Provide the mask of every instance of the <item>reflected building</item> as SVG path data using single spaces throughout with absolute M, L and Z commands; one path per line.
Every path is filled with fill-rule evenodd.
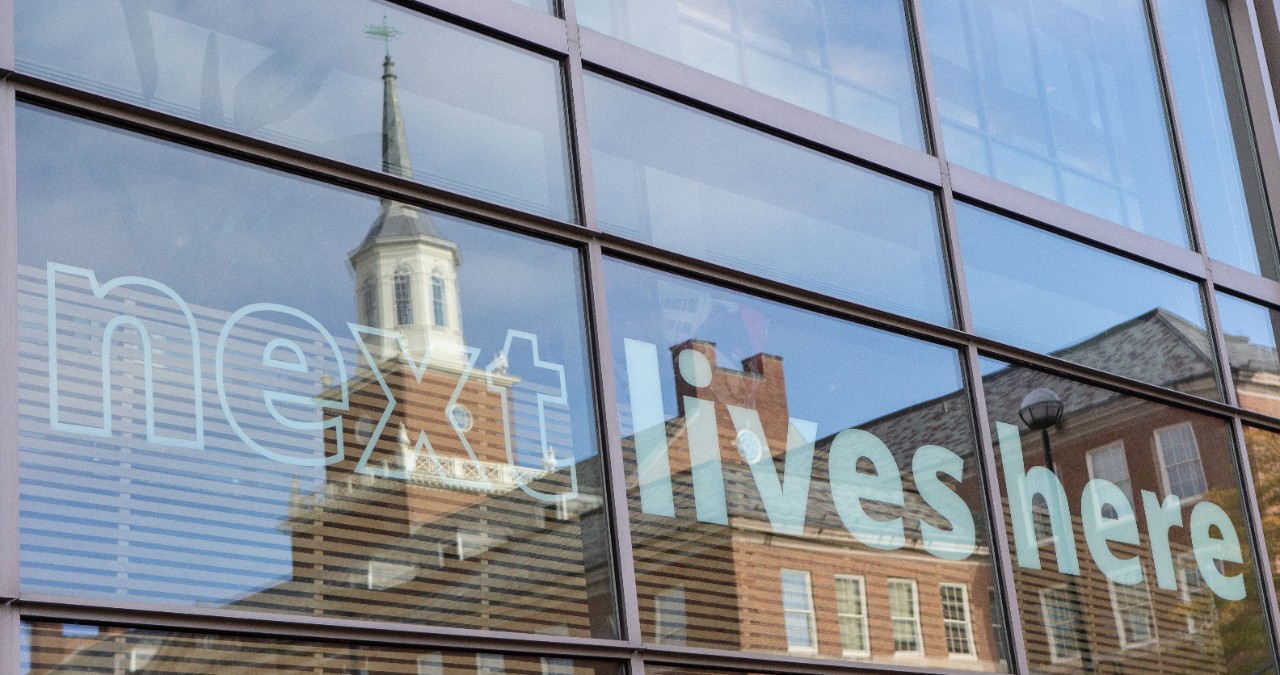
M 337 460 L 313 465 L 311 474 L 244 464 L 216 480 L 256 486 L 238 494 L 274 503 L 280 513 L 254 514 L 256 529 L 228 527 L 210 541 L 259 538 L 226 554 L 225 566 L 262 564 L 272 546 L 285 541 L 272 583 L 237 582 L 223 608 L 471 629 L 609 638 L 620 636 L 609 555 L 613 548 L 604 498 L 578 488 L 605 483 L 599 458 L 578 458 L 566 429 L 568 412 L 543 407 L 559 395 L 558 385 L 530 381 L 509 350 L 486 362 L 467 344 L 458 276 L 463 254 L 427 212 L 385 197 L 372 227 L 349 255 L 359 327 L 345 347 L 365 358 L 349 377 L 317 383 L 301 372 L 288 382 L 347 409 L 321 435 L 320 454 Z M 646 642 L 934 669 L 998 671 L 1009 669 L 1008 629 L 995 583 L 968 394 L 963 389 L 866 420 L 850 420 L 884 444 L 898 467 L 913 466 L 923 446 L 947 447 L 963 460 L 964 472 L 941 481 L 978 519 L 973 547 L 948 560 L 927 548 L 925 530 L 955 528 L 922 496 L 915 472 L 901 472 L 902 503 L 863 501 L 872 521 L 903 520 L 903 542 L 872 542 L 852 536 L 837 505 L 831 467 L 836 434 L 814 439 L 793 420 L 783 354 L 726 352 L 697 334 L 729 310 L 703 293 L 661 297 L 676 413 L 620 441 L 632 478 L 627 487 L 639 612 Z M 1236 648 L 1237 634 L 1258 635 L 1261 613 L 1220 601 L 1209 588 L 1183 527 L 1157 543 L 1142 527 L 1137 541 L 1114 545 L 1113 554 L 1142 561 L 1143 581 L 1129 586 L 1110 582 L 1089 555 L 1081 507 L 1053 510 L 1049 493 L 1023 503 L 1004 502 L 1013 523 L 1029 522 L 1044 570 L 1015 565 L 1013 579 L 1032 665 L 1044 672 L 1239 673 L 1259 656 Z M 995 448 L 1010 473 L 1041 465 L 1054 472 L 1068 506 L 1092 479 L 1105 479 L 1123 492 L 1133 512 L 1102 511 L 1108 521 L 1150 523 L 1142 493 L 1174 497 L 1177 522 L 1186 523 L 1197 504 L 1238 500 L 1237 477 L 1232 448 L 1222 421 L 1031 370 L 1010 366 L 991 368 L 983 380 L 989 421 L 1018 427 Z M 35 623 L 30 629 L 31 672 L 198 673 L 298 669 L 338 673 L 577 673 L 574 664 L 560 659 L 316 645 L 288 645 Z M 1164 310 L 1152 310 L 1054 354 L 1065 360 L 1214 399 L 1219 387 L 1212 344 L 1202 327 Z M 108 593 L 194 594 L 179 582 L 157 591 L 160 563 L 182 565 L 169 551 L 140 554 L 141 503 L 170 501 L 175 491 L 206 489 L 213 480 L 189 466 L 166 485 L 132 465 L 133 448 L 125 441 L 91 458 L 113 469 L 84 469 L 90 460 L 78 456 L 73 467 L 107 485 L 99 507 L 120 530 L 88 550 L 119 570 Z M 181 342 L 183 324 L 150 293 L 125 293 L 90 317 L 92 289 L 82 289 L 67 312 L 83 333 L 68 357 L 81 376 L 112 356 L 92 352 L 104 315 L 146 315 L 154 337 Z M 1273 350 L 1228 337 L 1241 400 L 1260 410 L 1280 378 Z M 382 169 L 400 178 L 413 179 L 391 57 L 383 63 Z M 774 477 L 780 491 L 796 487 L 789 454 L 807 444 L 813 454 L 798 526 L 787 532 L 762 498 L 762 475 Z M 659 436 L 669 452 L 672 514 L 645 513 L 639 435 Z M 121 357 L 148 371 L 101 384 L 120 393 L 126 418 L 151 402 L 150 345 Z M 308 346 L 299 358 L 321 357 L 324 347 L 297 326 L 255 324 L 264 341 L 286 338 Z M 1043 426 L 1022 419 L 1028 394 L 1046 390 L 1063 403 L 1059 415 Z M 40 547 L 43 527 L 63 527 L 35 497 L 24 502 L 24 525 Z M 39 311 L 40 272 L 24 267 L 20 279 L 27 318 Z M 157 348 L 157 363 L 168 385 L 182 378 L 183 352 Z M 68 555 L 60 549 L 32 566 L 57 580 Z M 172 428 L 184 402 L 166 390 L 159 417 Z M 196 306 L 192 322 L 221 324 L 229 314 Z M 284 431 L 276 440 L 303 455 L 318 449 Z M 523 364 L 540 365 L 535 340 L 518 340 Z M 1079 575 L 1058 566 L 1067 548 L 1079 552 Z M 23 383 L 24 405 L 40 405 L 36 378 Z M 1172 564 L 1172 586 L 1155 584 L 1162 556 Z M 193 501 L 178 504 L 193 528 L 213 528 L 191 514 Z M 230 586 L 237 570 L 221 569 L 209 582 Z M 1249 565 L 1227 561 L 1222 570 L 1249 576 Z M 23 367 L 38 373 L 42 364 L 27 351 Z M 230 438 L 230 429 L 219 420 L 209 435 Z M 22 339 L 38 344 L 34 319 Z M 252 391 L 253 375 L 231 384 Z M 877 474 L 880 468 L 858 464 L 857 473 Z M 23 441 L 38 447 L 43 428 Z M 213 347 L 195 342 L 192 356 Z
M 652 642 L 941 668 L 993 670 L 1007 667 L 1004 620 L 990 571 L 990 550 L 984 527 L 979 526 L 977 548 L 960 564 L 926 554 L 918 524 L 949 527 L 922 499 L 907 470 L 901 472 L 905 502 L 901 509 L 873 499 L 862 502 L 873 519 L 904 518 L 906 543 L 892 552 L 877 551 L 851 537 L 835 510 L 827 468 L 833 436 L 817 439 L 803 533 L 783 534 L 772 528 L 752 467 L 764 463 L 780 477 L 786 473 L 783 449 L 795 448 L 783 358 L 767 354 L 750 355 L 738 368 L 716 367 L 716 344 L 692 339 L 670 348 L 678 412 L 662 425 L 669 448 L 677 528 L 669 517 L 643 513 L 639 482 L 628 484 L 642 622 Z M 1037 672 L 1241 673 L 1255 653 L 1229 651 L 1234 639 L 1256 629 L 1257 617 L 1216 597 L 1200 574 L 1187 527 L 1171 528 L 1166 537 L 1176 588 L 1159 588 L 1152 545 L 1141 492 L 1177 496 L 1178 521 L 1186 526 L 1195 505 L 1209 500 L 1233 509 L 1238 480 L 1234 463 L 1211 460 L 1231 453 L 1223 422 L 1029 369 L 1010 366 L 994 369 L 983 380 L 990 421 L 1018 425 L 1024 467 L 1046 466 L 1043 438 L 1052 443 L 1052 466 L 1068 498 L 1070 521 L 1055 522 L 1044 497 L 1035 497 L 1027 510 L 1044 569 L 1014 568 L 1030 658 Z M 1212 351 L 1203 330 L 1165 310 L 1153 310 L 1066 349 L 1104 368 L 1147 364 L 1155 378 L 1207 393 L 1217 388 Z M 914 449 L 933 444 L 971 453 L 972 413 L 965 392 L 957 392 L 856 425 L 885 442 L 900 467 L 910 467 Z M 1145 578 L 1137 585 L 1110 583 L 1089 554 L 1079 496 L 1090 479 L 1110 480 L 1124 492 L 1134 512 L 1125 515 L 1108 506 L 1102 517 L 1138 523 L 1140 541 L 1112 545 L 1114 556 L 1141 559 Z M 727 511 L 722 523 L 704 522 L 698 495 L 707 491 L 690 446 L 713 417 L 720 455 L 697 462 L 719 461 Z M 1047 435 L 1019 420 L 1028 392 L 1051 387 L 1065 406 Z M 950 487 L 969 505 L 981 501 L 980 477 L 969 471 Z M 1081 566 L 1078 575 L 1061 572 L 1053 561 L 1071 538 Z M 757 411 L 764 437 L 760 439 L 733 422 L 734 408 Z M 623 441 L 632 476 L 646 476 L 635 451 L 647 429 Z M 1229 342 L 1233 364 L 1264 348 L 1234 337 Z M 1248 560 L 1223 571 L 1254 580 Z M 1264 384 L 1278 374 L 1273 366 L 1254 374 Z M 1242 386 L 1241 397 L 1266 392 Z
M 307 489 L 294 474 L 277 530 L 287 538 L 289 568 L 280 581 L 225 603 L 228 609 L 312 614 L 477 629 L 587 637 L 617 633 L 607 514 L 595 487 L 602 483 L 599 457 L 576 458 L 566 409 L 554 404 L 566 383 L 528 381 L 515 373 L 525 366 L 550 368 L 539 361 L 536 336 L 513 341 L 486 365 L 478 362 L 480 350 L 466 345 L 457 277 L 461 248 L 442 234 L 430 214 L 403 202 L 384 198 L 372 226 L 349 256 L 362 335 L 340 347 L 365 357 L 342 387 L 325 378 L 317 398 L 347 403 L 340 422 L 324 431 L 324 463 L 316 489 Z M 30 637 L 31 672 L 204 673 L 306 668 L 326 672 L 573 675 L 585 671 L 570 659 L 404 650 L 397 656 L 350 645 L 254 648 L 253 644 L 115 629 L 33 624 Z M 94 333 L 112 311 L 142 315 L 159 348 L 182 336 L 180 314 L 145 292 L 126 291 L 105 308 L 85 309 L 102 300 L 79 288 L 59 320 L 81 324 L 74 374 L 91 371 L 102 359 L 125 358 L 124 372 L 108 383 L 135 410 L 156 384 L 134 364 L 153 357 L 131 349 L 134 336 L 103 334 L 125 350 L 95 354 Z M 412 178 L 392 59 L 384 61 L 383 168 L 389 174 Z M 305 345 L 302 361 L 322 357 L 314 336 L 283 323 L 254 325 L 262 335 Z M 191 369 L 181 352 L 159 349 L 156 370 Z M 227 312 L 198 306 L 191 308 L 199 324 L 226 321 Z M 24 269 L 28 304 L 35 310 L 40 272 Z M 275 371 L 246 376 L 261 386 L 282 386 Z M 302 390 L 317 387 L 305 371 L 288 383 Z M 231 436 L 231 430 L 215 419 L 210 436 Z M 275 465 L 270 479 L 278 484 L 292 473 Z M 183 415 L 182 403 L 169 403 L 161 415 Z M 298 457 L 317 450 L 298 439 Z M 249 425 L 272 424 L 261 412 Z M 207 476 L 188 484 L 206 490 Z M 230 551 L 228 557 L 265 553 Z M 163 499 L 163 488 L 145 496 Z
M 588 636 L 613 622 L 606 516 L 601 497 L 577 492 L 578 481 L 599 484 L 598 459 L 564 461 L 554 448 L 572 447 L 553 417 L 528 419 L 532 399 L 555 392 L 515 375 L 505 353 L 483 366 L 465 340 L 457 280 L 462 251 L 441 234 L 430 215 L 402 202 L 383 198 L 378 217 L 350 257 L 363 324 L 378 331 L 363 341 L 374 361 L 349 380 L 351 407 L 344 420 L 342 446 L 366 450 L 326 466 L 323 491 L 293 496 L 286 525 L 292 546 L 293 575 L 289 581 L 236 603 L 238 607 L 290 611 L 320 606 L 327 615 L 362 617 L 375 610 L 386 620 L 486 629 Z M 394 175 L 413 177 L 390 56 L 384 62 L 383 170 Z M 546 451 L 539 457 L 521 456 L 520 444 L 531 436 L 544 439 Z

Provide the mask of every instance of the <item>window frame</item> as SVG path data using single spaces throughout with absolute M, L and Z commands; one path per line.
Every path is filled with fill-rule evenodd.
M 974 634 L 971 603 L 968 584 L 961 582 L 941 582 L 939 586 L 944 643 L 949 658 L 978 661 L 978 653 L 976 640 Z M 965 631 L 965 640 L 968 647 L 968 652 L 955 652 L 951 651 L 950 637 L 947 633 L 948 624 L 962 623 Z M 946 606 L 947 600 L 944 593 L 948 589 L 958 589 L 961 595 L 961 607 L 964 619 L 947 619 L 946 614 Z
M 414 325 L 414 287 L 412 270 L 405 266 L 399 266 L 394 270 L 392 278 L 392 300 L 394 304 L 396 327 Z
M 1156 428 L 1152 432 L 1152 436 L 1158 467 L 1160 471 L 1161 483 L 1165 495 L 1176 495 L 1183 504 L 1193 503 L 1202 499 L 1208 490 L 1208 480 L 1204 471 L 1203 458 L 1195 432 L 1194 425 L 1189 421 L 1184 421 Z M 1161 432 L 1184 427 L 1188 429 L 1196 457 L 1196 465 L 1201 481 L 1205 486 L 1205 490 L 1193 495 L 1187 496 L 1180 495 L 1172 491 L 1172 483 L 1164 451 L 1164 446 L 1161 441 Z M 1183 462 L 1174 466 L 1180 466 L 1189 462 Z
M 683 586 L 670 586 L 654 594 L 654 622 L 653 641 L 657 644 L 686 645 L 687 641 L 688 622 L 687 599 L 687 589 Z M 674 616 L 674 604 L 678 594 L 679 628 L 678 633 L 669 634 L 661 629 L 669 622 L 663 621 L 669 615 Z
M 924 656 L 925 652 L 919 602 L 919 595 L 918 582 L 914 579 L 891 577 L 887 579 L 886 587 L 889 594 L 889 611 L 891 631 L 891 637 L 893 633 L 892 629 L 899 621 L 910 621 L 914 631 L 916 650 L 899 650 L 896 645 L 898 639 L 894 638 L 894 658 L 905 657 Z M 896 584 L 910 589 L 911 597 L 911 608 L 914 614 L 910 617 L 902 617 L 894 616 L 893 603 L 893 589 Z
M 787 641 L 788 654 L 817 655 L 819 647 L 816 614 L 813 597 L 810 571 L 787 568 L 780 568 L 780 575 L 782 596 L 781 603 L 783 614 L 783 634 Z M 785 586 L 787 573 L 799 574 L 804 582 L 804 590 L 807 603 L 807 610 L 788 608 Z M 787 616 L 793 613 L 802 614 L 806 618 L 807 632 L 811 642 L 810 646 L 795 645 L 791 644 L 790 634 L 786 626 Z
M 867 586 L 865 576 L 849 574 L 836 574 L 834 578 L 836 589 L 836 612 L 840 630 L 842 655 L 846 657 L 859 658 L 865 658 L 870 657 L 872 650 L 870 635 L 867 602 Z M 855 582 L 859 590 L 859 604 L 857 608 L 861 613 L 850 613 L 843 611 L 841 600 L 840 587 L 842 582 Z M 844 617 L 859 619 L 861 623 L 860 637 L 865 649 L 850 649 L 847 644 Z
M 1039 589 L 1038 593 L 1040 604 L 1042 622 L 1046 632 L 1046 644 L 1049 650 L 1050 662 L 1054 665 L 1082 661 L 1084 651 L 1080 646 L 1088 640 L 1088 636 L 1085 632 L 1084 615 L 1079 599 L 1079 595 L 1072 582 L 1068 582 Z M 1070 637 L 1074 640 L 1073 652 L 1067 655 L 1059 656 L 1057 648 L 1060 623 L 1051 619 L 1049 612 L 1048 594 L 1059 591 L 1070 596 L 1074 596 L 1075 606 L 1065 608 L 1075 614 L 1074 635 Z
M 1111 579 L 1107 579 L 1108 585 L 1109 597 L 1121 650 L 1137 649 L 1160 643 L 1159 630 L 1154 601 L 1145 574 L 1140 584 L 1128 585 L 1117 584 Z M 1125 592 L 1141 590 L 1146 600 L 1145 605 L 1150 623 L 1151 636 L 1145 640 L 1131 642 L 1129 636 L 1129 625 L 1126 621 L 1125 608 L 1142 606 L 1135 603 L 1122 608 L 1117 593 L 1121 588 Z

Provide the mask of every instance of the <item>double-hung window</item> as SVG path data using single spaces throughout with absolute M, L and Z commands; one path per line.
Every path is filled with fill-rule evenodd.
M 916 581 L 903 579 L 889 579 L 888 584 L 890 614 L 895 655 L 921 655 L 923 651 Z
M 967 584 L 959 583 L 944 583 L 940 585 L 941 606 L 947 651 L 949 656 L 977 656 L 973 636 L 972 624 Z
M 782 596 L 785 632 L 789 652 L 808 653 L 817 653 L 817 639 L 816 626 L 809 573 L 804 571 L 781 569 Z
M 837 609 L 840 627 L 843 656 L 864 657 L 870 654 L 865 587 L 865 580 L 862 576 L 839 575 L 835 576 Z

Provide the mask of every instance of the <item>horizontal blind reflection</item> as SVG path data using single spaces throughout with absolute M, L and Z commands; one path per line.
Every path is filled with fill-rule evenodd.
M 147 440 L 143 351 L 134 331 L 118 330 L 110 348 L 111 436 L 60 433 L 51 428 L 44 271 L 24 266 L 20 275 L 20 434 L 22 449 L 22 555 L 24 592 L 96 597 L 496 629 L 590 635 L 593 611 L 610 611 L 607 548 L 590 545 L 606 535 L 601 499 L 591 493 L 551 502 L 537 501 L 520 489 L 521 483 L 546 494 L 567 494 L 572 473 L 564 467 L 539 470 L 497 461 L 506 445 L 499 428 L 479 427 L 472 436 L 480 463 L 422 456 L 406 479 L 396 431 L 389 427 L 377 444 L 368 474 L 351 472 L 358 449 L 330 468 L 291 466 L 267 459 L 245 446 L 220 411 L 215 380 L 205 371 L 199 381 L 206 436 L 201 451 L 170 447 Z M 103 326 L 113 315 L 132 314 L 147 324 L 152 356 L 155 434 L 162 437 L 192 440 L 191 352 L 173 348 L 184 339 L 185 320 L 144 291 L 119 289 L 105 299 L 58 286 L 58 406 L 63 423 L 102 427 Z M 260 411 L 237 415 L 257 440 L 283 455 L 305 458 L 332 451 L 334 435 L 286 429 Z M 262 396 L 263 381 L 254 381 L 263 355 L 226 340 L 224 390 L 234 406 Z M 538 421 L 539 395 L 548 393 L 546 384 L 511 387 L 511 433 L 519 447 L 536 447 L 544 432 Z M 323 359 L 328 347 L 299 329 L 251 318 L 242 324 L 258 345 L 283 336 L 302 346 L 309 360 Z M 228 312 L 195 306 L 201 360 L 207 367 L 216 359 L 216 338 Z M 561 452 L 574 451 L 568 411 L 547 410 L 546 439 Z M 353 386 L 351 417 L 380 415 L 386 399 Z M 584 486 L 600 484 L 594 456 L 573 469 Z M 271 380 L 278 391 L 319 389 L 303 372 L 291 381 Z M 501 411 L 471 403 L 476 420 L 501 419 Z M 359 353 L 350 339 L 339 339 L 339 349 L 348 356 Z M 346 444 L 359 448 L 354 424 L 348 423 Z M 388 382 L 402 392 L 407 385 L 402 374 Z M 406 418 L 423 429 L 439 422 Z

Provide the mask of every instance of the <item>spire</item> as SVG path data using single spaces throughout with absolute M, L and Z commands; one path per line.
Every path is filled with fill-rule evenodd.
M 412 179 L 413 175 L 404 120 L 399 100 L 394 63 L 390 53 L 390 41 L 400 35 L 400 31 L 390 26 L 384 14 L 381 24 L 366 25 L 365 32 L 367 36 L 384 41 L 386 46 L 383 69 L 382 171 L 406 179 Z M 361 245 L 360 249 L 382 237 L 419 236 L 443 239 L 428 215 L 424 216 L 415 208 L 407 204 L 383 197 L 380 201 L 380 212 Z
M 407 138 L 396 86 L 396 76 L 394 70 L 394 62 L 388 53 L 384 60 L 384 73 L 382 77 L 384 84 L 382 140 L 382 168 L 384 172 L 408 179 L 412 179 L 412 169 L 408 151 Z

